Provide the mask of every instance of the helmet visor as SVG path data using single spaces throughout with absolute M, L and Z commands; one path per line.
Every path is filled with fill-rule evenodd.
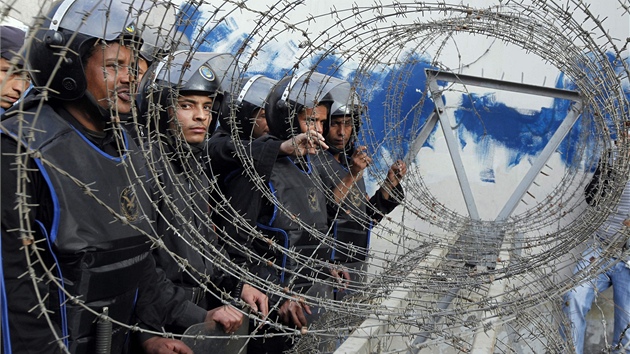
M 231 54 L 225 53 L 208 53 L 184 51 L 178 51 L 170 57 L 165 58 L 157 69 L 156 81 L 161 81 L 162 85 L 167 84 L 171 87 L 180 91 L 193 91 L 213 93 L 216 92 L 223 93 L 231 91 L 240 74 L 235 58 Z
M 328 94 L 334 87 L 345 84 L 350 85 L 346 81 L 316 72 L 306 72 L 295 76 L 285 90 L 281 99 L 292 104 L 301 105 L 305 107 L 313 107 L 322 102 L 332 100 Z
M 107 41 L 115 40 L 121 36 L 138 36 L 138 30 L 136 26 L 139 14 L 149 9 L 152 3 L 150 1 L 142 0 L 116 1 L 117 0 L 65 0 L 58 8 L 53 17 L 51 25 L 51 29 L 56 29 L 61 28 L 83 34 L 91 37 L 103 39 Z
M 333 100 L 331 107 L 331 116 L 359 116 L 365 112 L 365 107 L 362 105 L 359 96 L 349 83 L 346 85 L 338 85 L 331 90 L 329 94 Z
M 177 32 L 176 24 L 177 20 L 176 8 L 169 2 L 157 2 L 147 10 L 143 8 L 138 21 L 138 26 L 142 34 L 142 38 L 143 42 L 141 47 L 139 53 L 144 59 L 150 62 L 157 60 L 161 60 L 167 53 L 175 51 L 171 48 L 181 40 L 182 34 Z
M 268 95 L 273 88 L 277 81 L 261 75 L 257 75 L 249 79 L 244 85 L 237 98 L 237 103 L 247 102 L 254 106 L 260 108 L 264 107 Z

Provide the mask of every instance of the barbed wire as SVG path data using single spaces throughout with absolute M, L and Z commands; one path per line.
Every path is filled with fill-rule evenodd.
M 628 81 L 627 38 L 615 38 L 608 26 L 630 15 L 628 1 L 618 0 L 617 19 L 598 17 L 586 2 L 542 0 L 499 1 L 480 7 L 442 1 L 376 1 L 369 4 L 341 1 L 315 7 L 304 1 L 197 1 L 186 4 L 167 3 L 165 12 L 193 11 L 202 17 L 182 20 L 179 26 L 193 30 L 189 38 L 194 50 L 231 48 L 241 70 L 232 82 L 265 71 L 278 78 L 305 70 L 316 71 L 348 80 L 368 105 L 357 142 L 368 147 L 374 161 L 364 173 L 370 189 L 378 190 L 394 160 L 405 159 L 411 163 L 403 183 L 405 195 L 396 210 L 374 226 L 369 254 L 357 246 L 347 245 L 349 255 L 368 255 L 369 267 L 356 271 L 366 282 L 350 281 L 344 300 L 294 293 L 290 286 L 280 286 L 234 262 L 187 218 L 190 212 L 208 228 L 213 228 L 213 213 L 231 222 L 238 230 L 269 245 L 276 253 L 294 259 L 301 274 L 309 274 L 308 280 L 330 288 L 338 285 L 324 270 L 328 263 L 273 242 L 250 223 L 222 192 L 215 172 L 201 165 L 185 165 L 186 180 L 210 180 L 208 188 L 191 190 L 179 185 L 175 195 L 162 188 L 151 192 L 145 182 L 173 177 L 175 171 L 153 167 L 160 164 L 156 128 L 149 126 L 148 143 L 140 149 L 150 173 L 144 177 L 141 166 L 128 166 L 129 181 L 159 210 L 164 203 L 175 219 L 165 221 L 178 237 L 226 274 L 236 277 L 280 299 L 269 305 L 276 310 L 284 299 L 297 295 L 323 312 L 304 334 L 293 327 L 243 311 L 259 325 L 266 322 L 280 331 L 275 334 L 255 332 L 246 337 L 296 336 L 295 353 L 332 352 L 350 336 L 369 339 L 375 351 L 384 353 L 450 351 L 470 352 L 477 337 L 498 328 L 497 340 L 488 351 L 505 353 L 546 351 L 563 352 L 573 345 L 558 330 L 567 321 L 562 312 L 562 294 L 605 270 L 604 258 L 572 276 L 581 246 L 594 239 L 593 234 L 613 210 L 630 174 L 629 159 L 617 157 L 608 167 L 615 172 L 608 194 L 596 196 L 598 208 L 587 207 L 582 194 L 598 162 L 609 150 L 626 157 L 630 143 L 623 131 L 628 120 Z M 445 147 L 437 128 L 416 156 L 406 156 L 412 143 L 437 108 L 423 68 L 463 75 L 473 72 L 494 79 L 546 86 L 555 85 L 577 92 L 582 102 L 581 118 L 551 160 L 546 163 L 507 220 L 471 217 L 449 186 L 457 186 L 457 176 L 440 158 Z M 484 105 L 484 92 L 472 85 L 438 82 L 447 113 L 454 117 L 464 111 L 481 125 L 480 140 L 498 150 L 508 149 L 497 134 L 489 131 L 494 107 Z M 81 306 L 82 299 L 64 289 L 55 270 L 45 263 L 47 250 L 35 238 L 28 210 L 39 206 L 19 189 L 16 204 L 22 216 L 20 231 L 29 268 L 24 270 L 38 292 L 38 282 L 53 282 L 69 300 Z M 232 120 L 231 134 L 244 175 L 252 181 L 253 187 L 325 247 L 335 244 L 331 227 L 324 233 L 303 221 L 276 199 L 257 169 L 249 146 L 240 141 L 240 126 Z M 141 230 L 153 247 L 166 251 L 203 290 L 225 303 L 242 302 L 215 286 L 208 275 L 190 265 L 188 260 L 168 249 L 155 228 L 148 232 Z M 1 1 L 0 21 L 19 20 L 31 29 L 37 29 L 51 2 L 41 1 L 25 5 L 17 1 Z M 98 199 L 91 181 L 80 181 L 36 153 L 18 145 L 15 163 L 21 188 L 28 182 L 28 159 L 35 158 L 69 178 L 86 197 Z M 505 66 L 497 68 L 491 57 L 494 49 L 531 56 L 540 60 L 529 68 Z M 223 229 L 215 230 L 223 244 L 255 262 L 282 268 L 243 244 Z M 546 142 L 573 104 L 558 98 L 551 108 L 556 115 L 546 127 L 529 135 Z M 553 67 L 563 78 L 553 83 L 529 82 L 524 70 L 536 70 L 536 65 Z M 208 199 L 211 210 L 178 210 L 175 200 L 185 200 L 193 208 L 196 195 Z M 237 42 L 218 32 L 242 18 L 245 34 Z M 462 117 L 449 125 L 464 145 L 473 141 Z M 282 67 L 265 68 L 264 57 L 286 45 Z M 503 168 L 521 178 L 524 173 L 515 171 L 537 156 L 519 151 L 524 162 Z M 474 198 L 493 207 L 508 197 L 487 196 L 478 191 Z M 169 22 L 149 14 L 145 28 L 166 29 Z M 160 34 L 175 48 L 183 35 L 168 29 Z M 38 293 L 38 312 L 48 319 L 47 294 Z M 361 326 L 381 326 L 385 323 L 388 329 L 374 334 L 355 330 Z M 319 180 L 314 183 L 326 196 L 328 203 L 335 203 L 334 194 Z M 369 215 L 352 211 L 351 217 L 362 225 L 370 221 Z M 103 202 L 115 222 L 125 222 L 125 218 Z M 64 352 L 63 337 L 48 318 L 51 329 Z M 480 52 L 468 54 L 469 41 L 480 42 Z M 618 256 L 618 249 L 603 245 L 604 255 Z M 145 331 L 134 324 L 116 323 L 132 331 Z M 29 129 L 24 128 L 16 139 L 28 141 Z M 85 307 L 102 320 L 114 319 Z M 182 337 L 171 333 L 152 332 L 160 336 Z M 132 120 L 139 125 L 143 117 L 136 113 Z M 17 108 L 12 114 L 18 117 L 27 113 Z M 322 154 L 310 156 L 313 161 L 322 160 Z M 447 173 L 451 184 L 440 183 Z M 537 111 L 547 107 L 541 98 Z M 380 324 L 368 323 L 368 319 L 378 319 Z M 31 31 L 26 44 L 35 40 Z

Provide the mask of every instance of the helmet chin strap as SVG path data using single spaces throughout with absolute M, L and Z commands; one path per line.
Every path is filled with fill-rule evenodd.
M 171 146 L 180 158 L 186 158 L 191 155 L 198 159 L 199 159 L 206 150 L 206 140 L 200 143 L 188 143 L 181 137 L 177 135 L 178 133 L 170 129 L 168 129 L 165 134 L 161 134 L 160 138 L 164 140 L 167 144 Z
M 335 155 L 342 153 L 346 149 L 343 149 L 343 150 L 331 145 L 330 144 L 327 150 L 332 154 Z
M 349 157 L 354 153 L 355 147 L 355 139 L 351 139 L 353 140 L 348 141 L 342 150 L 336 147 L 331 144 L 329 144 L 329 148 L 326 150 L 329 152 L 333 154 L 333 155 L 342 154 L 342 153 L 348 156 Z
M 87 99 L 86 109 L 89 111 L 90 116 L 96 121 L 100 121 L 106 123 L 110 123 L 112 120 L 112 115 L 109 109 L 102 107 L 96 99 L 90 92 L 86 90 L 83 97 Z

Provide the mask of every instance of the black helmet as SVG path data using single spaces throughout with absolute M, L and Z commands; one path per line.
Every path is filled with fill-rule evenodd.
M 95 40 L 113 41 L 121 38 L 140 43 L 140 38 L 136 26 L 138 14 L 142 11 L 147 1 L 135 0 L 124 1 L 116 0 L 65 0 L 55 3 L 41 26 L 35 28 L 34 37 L 27 51 L 27 60 L 31 76 L 35 85 L 39 87 L 47 87 L 49 96 L 64 100 L 75 100 L 82 97 L 85 93 L 87 86 L 83 60 L 90 51 Z
M 332 88 L 344 82 L 344 81 L 330 76 L 315 72 L 306 72 L 298 75 L 286 77 L 279 81 L 270 93 L 265 106 L 267 120 L 270 134 L 275 136 L 280 139 L 285 140 L 300 133 L 299 128 L 298 115 L 304 108 L 313 107 L 319 104 L 327 104 L 329 109 L 333 101 L 329 93 Z
M 218 121 L 221 127 L 227 131 L 231 131 L 234 126 L 238 127 L 239 136 L 243 139 L 249 139 L 253 130 L 254 126 L 251 119 L 258 109 L 264 108 L 267 97 L 278 81 L 261 75 L 252 76 L 254 77 L 241 79 L 238 94 L 234 96 L 232 104 L 228 104 L 228 101 L 224 102 L 222 111 Z
M 207 131 L 211 134 L 216 125 L 217 114 L 220 110 L 223 99 L 233 89 L 234 81 L 241 75 L 236 60 L 231 54 L 225 53 L 178 51 L 153 64 L 144 76 L 140 86 L 140 93 L 138 97 L 138 105 L 139 109 L 155 119 L 159 119 L 157 127 L 162 134 L 167 131 L 169 119 L 167 108 L 172 106 L 178 95 L 185 93 L 200 92 L 213 96 L 213 118 Z M 146 123 L 146 119 L 140 123 Z
M 346 82 L 335 87 L 328 93 L 332 98 L 334 100 L 331 107 L 331 112 L 328 120 L 324 126 L 323 136 L 327 137 L 329 130 L 331 120 L 336 117 L 347 116 L 352 117 L 353 129 L 351 137 L 346 144 L 344 150 L 347 153 L 351 154 L 358 134 L 361 127 L 361 115 L 365 112 L 365 108 L 361 103 L 360 99 L 354 88 L 352 88 L 350 84 Z M 330 145 L 329 149 L 333 154 L 341 152 L 341 151 Z

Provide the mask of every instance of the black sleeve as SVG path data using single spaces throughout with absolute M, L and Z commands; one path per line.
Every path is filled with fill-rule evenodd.
M 211 169 L 212 174 L 220 179 L 224 178 L 231 172 L 242 167 L 243 163 L 241 159 L 238 155 L 237 148 L 230 134 L 221 128 L 218 128 L 209 140 L 207 146 Z M 252 141 L 248 140 L 242 140 L 243 149 L 247 157 L 253 160 L 256 173 L 268 182 L 274 164 L 280 152 L 281 141 L 269 135 L 266 135 Z
M 147 330 L 162 332 L 165 325 L 170 324 L 186 328 L 195 324 L 201 323 L 205 321 L 205 316 L 207 312 L 186 299 L 183 290 L 177 287 L 167 279 L 163 272 L 157 271 L 153 257 L 149 256 L 144 269 L 144 275 L 139 286 L 138 293 L 138 299 L 136 305 L 136 315 L 138 327 Z M 143 332 L 136 332 L 132 338 L 131 345 L 133 352 L 141 352 L 140 344 L 150 338 L 155 337 L 155 335 Z M 194 317 L 194 313 L 198 313 L 198 317 Z
M 263 196 L 261 192 L 246 174 L 240 173 L 231 177 L 229 182 L 225 187 L 224 194 L 230 201 L 230 206 L 232 209 L 227 208 L 218 211 L 218 215 L 215 219 L 218 227 L 219 238 L 227 251 L 230 257 L 235 263 L 243 265 L 248 263 L 247 256 L 239 248 L 251 249 L 252 241 L 252 237 L 248 232 L 247 228 L 255 227 L 260 214 Z M 239 245 L 238 248 L 230 246 L 231 243 Z M 233 210 L 239 215 L 232 215 Z
M 22 191 L 31 207 L 26 214 L 22 214 L 16 207 L 18 203 L 17 195 L 19 182 L 15 161 L 16 141 L 4 134 L 0 134 L 1 191 L 0 195 L 2 208 L 1 215 L 1 227 L 2 269 L 4 284 L 4 294 L 6 298 L 7 312 L 0 310 L 4 318 L 8 317 L 12 348 L 15 353 L 58 353 L 58 347 L 54 343 L 53 329 L 61 338 L 63 336 L 57 324 L 58 307 L 53 307 L 57 302 L 56 292 L 50 291 L 46 283 L 41 264 L 34 264 L 35 275 L 43 279 L 35 285 L 30 276 L 24 274 L 27 270 L 27 261 L 21 238 L 20 228 L 33 230 L 36 239 L 41 239 L 43 234 L 35 220 L 42 220 L 49 215 L 48 208 L 51 204 L 50 194 L 43 178 L 33 160 L 28 160 L 27 165 L 29 169 Z M 48 309 L 55 312 L 49 314 L 54 322 L 52 330 L 37 307 L 39 303 L 35 290 L 36 286 L 42 297 L 49 295 L 46 305 Z M 50 254 L 43 250 L 44 260 Z M 45 249 L 42 242 L 40 249 Z
M 177 273 L 179 267 L 169 254 L 160 249 L 153 249 L 151 259 L 152 265 L 145 269 L 151 281 L 142 281 L 141 287 L 147 295 L 138 302 L 138 316 L 147 327 L 160 329 L 165 324 L 173 325 L 185 328 L 204 321 L 207 311 L 193 303 L 188 297 L 184 289 L 176 285 L 168 278 L 167 274 Z M 156 237 L 176 237 L 170 229 L 172 225 L 163 218 L 171 219 L 174 224 L 178 222 L 165 202 L 160 190 L 160 185 L 167 194 L 169 190 L 166 186 L 167 180 L 161 180 L 168 173 L 163 164 L 168 164 L 169 157 L 160 153 L 158 147 L 147 145 L 152 148 L 150 160 L 148 165 L 154 172 L 147 171 L 147 183 L 153 203 L 154 209 L 149 217 L 154 223 L 154 229 L 157 234 Z
M 404 198 L 404 191 L 400 182 L 390 193 L 389 199 L 385 199 L 383 196 L 381 189 L 380 189 L 371 197 L 369 201 L 371 206 L 367 208 L 367 213 L 370 218 L 378 222 L 384 217 L 384 215 L 388 214 L 396 208 Z
M 186 299 L 186 295 L 184 290 L 174 285 L 171 281 L 167 279 L 164 272 L 157 269 L 153 257 L 148 257 L 144 271 L 145 276 L 142 277 L 139 287 L 137 306 L 137 316 L 145 328 L 161 331 L 161 329 L 166 323 L 183 327 L 187 327 L 205 321 L 206 310 L 201 308 Z
M 219 236 L 214 230 L 209 230 L 208 238 L 212 244 L 221 255 L 217 255 L 215 260 L 213 262 L 213 273 L 210 280 L 213 285 L 209 285 L 209 288 L 220 298 L 229 302 L 233 300 L 232 298 L 239 299 L 242 291 L 242 284 L 239 288 L 238 286 L 241 282 L 240 278 L 229 273 L 223 270 L 223 268 L 231 268 L 229 264 L 223 258 L 231 260 L 229 262 L 236 262 L 227 251 L 227 247 L 219 242 Z M 216 286 L 216 289 L 212 286 Z

